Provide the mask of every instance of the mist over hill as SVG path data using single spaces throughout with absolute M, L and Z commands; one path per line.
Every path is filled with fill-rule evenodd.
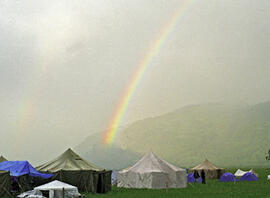
M 101 133 L 96 133 L 87 137 L 83 142 L 78 145 L 75 149 L 78 152 L 86 159 L 95 164 L 103 168 L 108 169 L 118 170 L 124 168 L 133 164 L 140 156 L 135 153 L 134 152 L 122 149 L 118 146 L 114 144 L 110 145 L 107 145 L 103 144 L 102 139 L 104 132 L 99 132 Z
M 134 163 L 142 154 L 151 150 L 161 157 L 179 166 L 186 167 L 194 166 L 202 161 L 206 158 L 220 166 L 228 167 L 263 166 L 269 165 L 265 159 L 265 153 L 270 147 L 270 102 L 267 102 L 251 106 L 247 105 L 211 104 L 206 104 L 187 106 L 170 113 L 155 117 L 144 119 L 136 122 L 123 128 L 114 145 L 110 147 L 98 143 L 101 133 L 96 135 L 96 139 L 91 136 L 78 146 L 80 152 L 84 153 L 85 157 L 98 165 L 108 168 L 121 168 L 125 165 Z

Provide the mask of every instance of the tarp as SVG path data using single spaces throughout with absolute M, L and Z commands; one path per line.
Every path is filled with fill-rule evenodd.
M 190 183 L 199 182 L 197 183 L 202 183 L 202 178 L 200 177 L 196 179 L 194 177 L 194 173 L 189 173 L 187 177 L 187 182 Z
M 0 163 L 4 161 L 8 161 L 5 157 L 1 156 L 0 157 Z
M 244 174 L 240 179 L 240 181 L 257 181 L 258 179 L 258 178 L 255 174 L 251 172 L 248 172 Z
M 0 163 L 0 170 L 7 171 L 9 171 L 11 176 L 19 177 L 20 176 L 25 175 L 29 175 L 33 177 L 40 177 L 45 179 L 49 178 L 53 176 L 52 174 L 46 174 L 40 173 L 33 167 L 32 166 L 28 161 L 5 161 Z
M 70 149 L 69 149 L 57 158 L 38 167 L 37 166 L 37 170 L 48 173 L 53 173 L 54 175 L 51 180 L 57 180 L 68 183 L 72 185 L 77 186 L 80 191 L 87 192 L 105 193 L 111 190 L 111 171 L 106 170 L 98 167 L 94 165 L 86 160 L 80 157 L 80 156 Z
M 194 171 L 195 171 L 195 170 L 199 172 L 200 175 L 202 173 L 200 173 L 203 169 L 205 172 L 205 174 L 206 178 L 211 179 L 221 178 L 220 177 L 221 175 L 225 173 L 225 169 L 223 168 L 221 168 L 210 162 L 209 160 L 205 159 L 205 161 L 203 163 L 196 166 L 189 170 Z
M 0 197 L 2 197 L 6 195 L 7 196 L 11 196 L 10 192 L 11 190 L 11 180 L 9 172 L 5 171 L 0 171 Z
M 56 180 L 51 182 L 34 188 L 34 190 L 45 191 L 49 191 L 49 198 L 62 198 L 64 192 L 64 197 L 67 198 L 77 197 L 81 196 L 79 192 L 78 193 L 78 188 L 69 184 Z
M 237 179 L 236 176 L 229 172 L 224 173 L 220 178 L 219 181 L 222 182 L 235 182 L 239 180 Z
M 118 176 L 117 187 L 136 188 L 144 188 L 155 189 L 176 188 L 183 188 L 187 186 L 187 175 L 185 169 L 180 168 L 173 165 L 159 158 L 151 152 L 142 157 L 136 164 L 129 168 L 119 171 Z

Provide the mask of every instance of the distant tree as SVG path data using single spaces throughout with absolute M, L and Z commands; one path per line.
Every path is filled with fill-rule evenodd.
M 266 155 L 266 160 L 270 161 L 270 149 L 269 149 L 267 154 Z

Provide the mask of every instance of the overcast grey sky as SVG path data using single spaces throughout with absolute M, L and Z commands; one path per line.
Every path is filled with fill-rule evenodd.
M 66 148 L 76 145 L 87 135 L 105 129 L 118 101 L 143 57 L 162 29 L 169 21 L 183 0 L 135 0 L 131 1 L 121 0 L 60 0 L 56 1 L 28 0 L 15 1 L 0 0 L 0 127 L 0 153 L 11 159 L 29 159 L 35 163 L 39 161 L 43 162 L 61 152 Z M 190 0 L 186 9 L 165 41 L 158 54 L 148 67 L 131 99 L 122 124 L 171 111 L 188 104 L 211 102 L 227 102 L 251 104 L 269 100 L 270 82 L 270 0 Z

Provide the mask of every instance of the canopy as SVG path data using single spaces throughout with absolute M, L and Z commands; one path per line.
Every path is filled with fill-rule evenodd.
M 0 157 L 0 163 L 4 161 L 8 161 L 5 157 L 1 156 Z
M 65 194 L 64 197 L 79 197 L 80 195 L 78 191 L 78 188 L 69 184 L 56 180 L 51 182 L 34 188 L 34 190 L 45 191 L 50 191 L 49 194 L 49 198 L 61 198 L 63 197 L 63 193 Z
M 78 188 L 76 187 L 71 185 L 57 180 L 53 181 L 49 183 L 39 186 L 33 189 L 42 191 L 51 190 L 75 190 Z
M 234 182 L 238 181 L 236 177 L 236 176 L 229 172 L 224 173 L 220 178 L 219 181 L 222 182 Z
M 74 171 L 81 170 L 89 170 L 100 171 L 105 169 L 103 169 L 98 167 L 85 160 L 69 148 L 69 149 L 55 159 L 35 168 L 39 171 L 46 172 L 51 172 L 53 173 L 62 170 Z
M 210 162 L 209 160 L 205 159 L 205 161 L 203 163 L 196 166 L 191 169 L 191 171 L 195 171 L 195 170 L 199 172 L 201 172 L 203 169 L 205 172 L 206 178 L 212 179 L 217 178 L 219 178 L 225 171 L 225 169 L 223 168 L 221 168 Z
M 0 163 L 0 170 L 7 171 L 9 171 L 11 176 L 19 177 L 20 176 L 25 175 L 29 175 L 35 177 L 41 177 L 46 179 L 51 177 L 54 175 L 50 174 L 46 174 L 40 173 L 33 167 L 32 166 L 28 161 L 5 161 Z
M 244 174 L 240 179 L 240 181 L 257 181 L 258 179 L 258 177 L 252 172 L 248 172 Z
M 142 157 L 136 164 L 129 168 L 123 170 L 118 173 L 118 179 L 117 183 L 118 187 L 137 188 L 149 188 L 153 189 L 172 188 L 183 188 L 187 186 L 187 175 L 185 169 L 180 168 L 173 165 L 159 158 L 151 152 Z

